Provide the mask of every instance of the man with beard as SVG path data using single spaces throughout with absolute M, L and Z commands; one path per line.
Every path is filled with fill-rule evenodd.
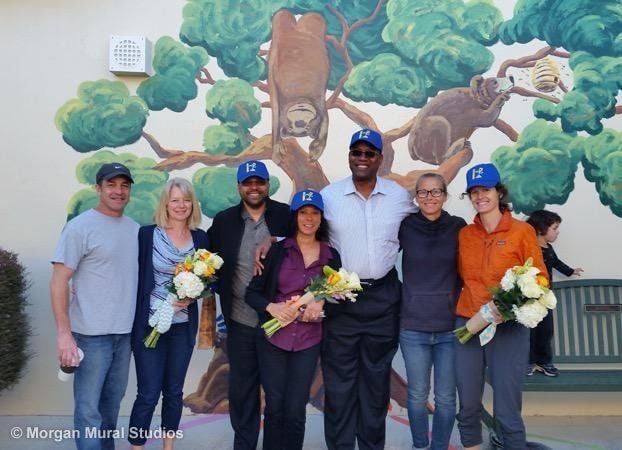
M 222 211 L 215 216 L 211 226 L 207 231 L 212 252 L 218 252 L 225 262 L 218 273 L 218 289 L 221 308 L 227 327 L 227 349 L 229 361 L 229 410 L 231 423 L 234 430 L 234 450 L 256 449 L 260 425 L 260 386 L 257 345 L 263 337 L 257 314 L 245 301 L 246 289 L 254 274 L 256 247 L 269 236 L 285 236 L 289 217 L 289 205 L 269 199 L 269 175 L 266 166 L 260 161 L 251 160 L 239 165 L 237 173 L 238 189 L 241 200 L 239 204 Z
M 325 392 L 324 422 L 326 443 L 329 449 L 354 449 L 357 440 L 359 449 L 383 449 L 385 441 L 385 422 L 390 395 L 390 375 L 392 359 L 397 349 L 401 290 L 395 267 L 399 247 L 398 232 L 402 219 L 416 210 L 406 190 L 393 181 L 378 177 L 377 173 L 382 161 L 382 139 L 379 133 L 370 129 L 363 129 L 353 134 L 350 142 L 349 163 L 352 176 L 329 185 L 321 191 L 325 206 L 325 216 L 329 225 L 330 244 L 341 254 L 344 269 L 358 273 L 362 280 L 364 289 L 355 302 L 342 302 L 337 305 L 327 304 L 321 355 Z
M 101 166 L 96 175 L 96 189 L 99 199 L 97 206 L 84 212 L 68 222 L 63 230 L 52 260 L 53 272 L 50 284 L 51 303 L 57 327 L 57 350 L 61 366 L 76 366 L 74 381 L 74 428 L 77 432 L 76 443 L 78 449 L 113 449 L 119 408 L 127 386 L 130 360 L 130 336 L 134 318 L 138 277 L 138 223 L 122 214 L 130 198 L 132 177 L 127 167 L 118 163 L 109 163 Z M 84 358 L 80 362 L 79 349 L 83 352 Z

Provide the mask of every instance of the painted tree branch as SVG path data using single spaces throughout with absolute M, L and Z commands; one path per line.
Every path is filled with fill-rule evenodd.
M 168 158 L 177 157 L 185 153 L 184 151 L 167 149 L 161 146 L 159 142 L 151 135 L 143 131 L 141 135 L 150 145 L 158 157 L 163 158 Z
M 536 97 L 544 99 L 557 104 L 561 102 L 558 98 L 541 93 L 536 91 L 532 91 L 528 89 L 522 87 L 514 86 L 509 92 L 528 97 Z
M 546 46 L 532 55 L 530 55 L 520 58 L 516 59 L 512 59 L 504 61 L 499 68 L 497 74 L 498 77 L 505 77 L 507 70 L 511 67 L 521 68 L 530 67 L 527 64 L 540 59 L 555 52 L 557 47 Z
M 618 114 L 622 114 L 622 105 L 617 105 L 615 109 L 617 115 Z
M 498 118 L 494 123 L 494 127 L 505 134 L 512 142 L 517 142 L 519 134 L 513 127 L 506 122 Z
M 561 58 L 570 58 L 571 54 L 568 52 L 561 51 L 559 50 L 555 50 L 555 51 L 550 54 Z
M 202 84 L 207 84 L 214 85 L 215 81 L 209 72 L 207 68 L 202 68 L 199 74 L 197 74 L 196 79 Z
M 448 184 L 456 177 L 461 168 L 467 165 L 471 160 L 473 155 L 473 151 L 470 146 L 466 146 L 461 150 L 442 163 L 435 169 L 414 170 L 402 175 L 392 172 L 386 175 L 386 178 L 394 180 L 406 189 L 413 195 L 415 191 L 418 178 L 424 173 L 428 172 L 439 173 L 445 179 Z
M 559 88 L 565 93 L 569 92 L 568 91 L 568 89 L 564 82 L 560 79 L 558 83 Z
M 184 151 L 164 149 L 153 136 L 143 133 L 143 137 L 147 140 L 157 155 L 166 158 L 155 166 L 154 170 L 167 171 L 184 169 L 198 163 L 208 166 L 214 166 L 222 164 L 229 167 L 234 167 L 249 159 L 268 160 L 272 158 L 272 140 L 269 134 L 253 140 L 251 144 L 238 155 L 214 155 L 201 151 Z M 292 181 L 294 192 L 303 188 L 311 188 L 319 190 L 328 184 L 328 180 L 324 174 L 322 168 L 317 161 L 310 161 L 307 153 L 294 138 L 288 138 L 283 141 L 287 151 L 285 156 L 279 165 Z M 306 163 L 301 164 L 302 160 Z
M 343 58 L 346 66 L 345 72 L 337 83 L 331 97 L 327 100 L 330 102 L 335 99 L 341 94 L 343 87 L 349 76 L 353 67 L 353 64 L 347 48 L 347 42 L 351 34 L 359 28 L 374 21 L 378 16 L 384 3 L 384 0 L 379 0 L 373 12 L 367 17 L 356 21 L 350 26 L 349 26 L 345 17 L 331 5 L 327 5 L 327 8 L 337 17 L 341 24 L 342 28 L 342 35 L 339 41 L 335 39 L 331 41 Z

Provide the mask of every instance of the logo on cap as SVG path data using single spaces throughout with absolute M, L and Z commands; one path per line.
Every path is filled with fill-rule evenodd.
M 484 172 L 484 168 L 482 167 L 477 167 L 473 169 L 472 170 L 472 180 L 478 179 L 482 178 Z
M 313 196 L 314 192 L 310 191 L 303 191 L 302 194 L 302 200 L 303 202 L 308 201 L 310 202 L 313 201 Z
M 246 163 L 246 172 L 255 172 L 257 164 L 254 162 L 250 162 L 252 163 Z

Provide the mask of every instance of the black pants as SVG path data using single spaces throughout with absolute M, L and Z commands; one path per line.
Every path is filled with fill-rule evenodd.
M 536 364 L 540 365 L 547 364 L 551 364 L 553 359 L 552 342 L 554 331 L 554 322 L 552 310 L 549 310 L 547 314 L 544 318 L 535 328 L 531 329 L 530 340 L 530 356 L 529 360 L 530 364 Z
M 327 449 L 354 449 L 356 439 L 360 450 L 383 449 L 385 442 L 385 423 L 390 394 L 390 376 L 392 360 L 398 346 L 400 285 L 397 275 L 393 271 L 378 283 L 366 288 L 355 303 L 348 303 L 341 312 L 325 319 L 321 355 L 325 392 L 324 426 Z
M 309 394 L 311 385 L 316 372 L 320 349 L 320 343 L 300 351 L 286 351 L 276 347 L 265 339 L 260 344 L 260 373 L 265 395 L 263 450 L 302 450 L 304 441 L 306 418 L 306 406 L 309 400 Z
M 260 383 L 258 359 L 258 345 L 263 338 L 260 328 L 251 327 L 230 321 L 227 333 L 227 347 L 229 362 L 229 411 L 232 427 L 234 431 L 234 450 L 255 450 L 257 446 L 260 423 Z

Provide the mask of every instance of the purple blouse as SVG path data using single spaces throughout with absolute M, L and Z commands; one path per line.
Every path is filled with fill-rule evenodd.
M 292 238 L 287 238 L 284 244 L 285 254 L 278 275 L 278 285 L 276 297 L 273 302 L 283 302 L 295 295 L 303 295 L 305 287 L 309 285 L 311 279 L 321 274 L 323 266 L 333 257 L 327 242 L 320 242 L 320 250 L 319 259 L 305 268 L 303 256 L 296 240 Z M 288 351 L 299 351 L 312 347 L 320 342 L 322 333 L 322 322 L 303 322 L 296 319 L 294 322 L 276 332 L 272 337 L 268 338 L 269 342 L 281 349 Z

